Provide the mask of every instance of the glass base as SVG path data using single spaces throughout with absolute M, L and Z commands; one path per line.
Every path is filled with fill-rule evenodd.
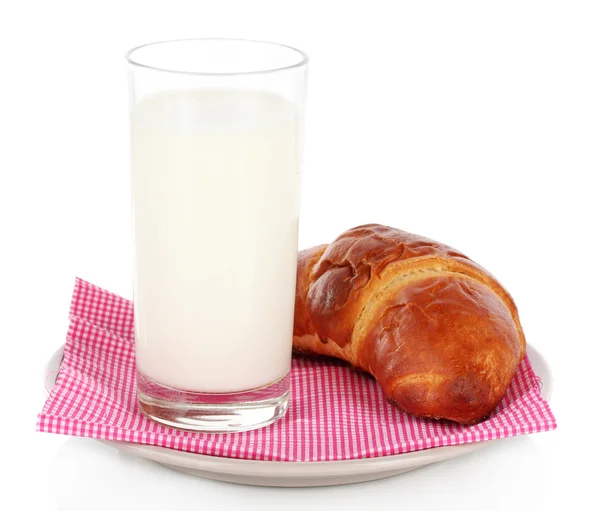
M 216 433 L 233 433 L 256 429 L 269 425 L 285 415 L 288 406 L 290 378 L 289 373 L 283 378 L 267 386 L 247 391 L 232 393 L 200 393 L 177 390 L 160 384 L 150 379 L 138 370 L 137 379 L 138 409 L 147 417 L 166 426 L 194 431 Z

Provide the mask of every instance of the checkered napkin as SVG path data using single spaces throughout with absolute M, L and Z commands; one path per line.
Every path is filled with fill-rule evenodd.
M 145 444 L 209 455 L 257 460 L 300 461 L 332 461 L 393 455 L 422 449 L 481 441 L 556 429 L 556 423 L 548 404 L 540 395 L 539 382 L 527 358 L 522 363 L 505 397 L 489 419 L 476 425 L 464 426 L 446 421 L 420 419 L 404 413 L 388 404 L 378 384 L 373 380 L 334 361 L 295 358 L 292 363 L 290 408 L 284 418 L 265 428 L 238 434 L 204 434 L 177 430 L 154 423 L 137 410 L 135 386 L 135 368 L 132 303 L 82 280 L 77 278 L 70 313 L 70 325 L 58 378 L 37 420 L 37 431 Z

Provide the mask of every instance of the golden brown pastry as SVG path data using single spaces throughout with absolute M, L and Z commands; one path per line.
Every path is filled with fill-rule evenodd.
M 435 241 L 386 226 L 370 224 L 348 230 L 331 243 L 306 250 L 299 253 L 294 328 L 294 350 L 298 353 L 336 357 L 374 376 L 391 402 L 406 412 L 419 416 L 471 424 L 485 419 L 502 399 L 525 353 L 525 340 L 513 300 L 491 274 L 456 250 Z

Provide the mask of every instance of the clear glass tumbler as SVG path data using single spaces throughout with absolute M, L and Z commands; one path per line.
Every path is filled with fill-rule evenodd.
M 284 415 L 288 404 L 297 256 L 299 193 L 307 56 L 294 48 L 266 42 L 222 39 L 196 39 L 160 42 L 137 47 L 127 53 L 130 78 L 134 265 L 134 306 L 138 403 L 140 411 L 154 420 L 173 427 L 203 431 L 236 432 L 266 426 Z

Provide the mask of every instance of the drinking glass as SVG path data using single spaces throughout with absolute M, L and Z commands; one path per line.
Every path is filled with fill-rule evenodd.
M 266 426 L 284 415 L 288 407 L 297 257 L 299 195 L 307 58 L 302 51 L 283 45 L 258 41 L 222 39 L 193 39 L 150 43 L 127 52 L 130 92 L 132 207 L 134 250 L 134 305 L 138 408 L 149 418 L 169 426 L 200 431 L 235 432 Z

